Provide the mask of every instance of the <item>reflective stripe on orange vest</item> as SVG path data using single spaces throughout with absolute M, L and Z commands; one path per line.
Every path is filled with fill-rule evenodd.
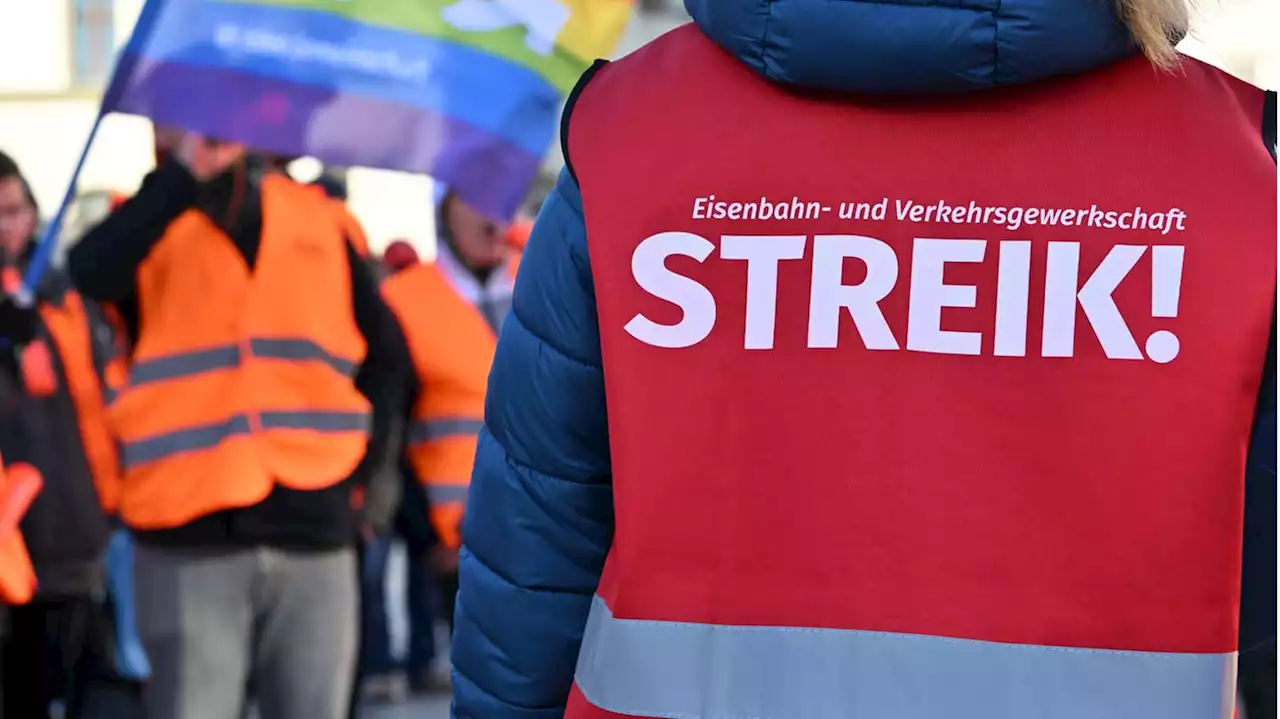
M 243 352 L 240 344 L 229 344 L 135 361 L 130 372 L 128 382 L 132 386 L 181 378 L 215 370 L 233 368 L 241 364 Z M 324 363 L 341 374 L 353 377 L 358 365 L 353 360 L 335 356 L 310 340 L 285 338 L 249 338 L 249 352 L 256 358 L 297 361 L 316 361 Z
M 434 441 L 455 436 L 473 436 L 478 434 L 483 427 L 483 420 L 468 418 L 434 418 L 416 420 L 411 424 L 408 440 L 411 444 Z
M 219 510 L 253 505 L 265 498 L 276 483 L 298 490 L 320 490 L 348 477 L 365 453 L 370 426 L 370 405 L 353 384 L 367 347 L 353 316 L 347 226 L 326 196 L 277 175 L 262 178 L 263 227 L 258 255 L 252 274 L 232 241 L 203 214 L 191 210 L 174 221 L 138 271 L 140 332 L 127 380 L 110 407 L 126 471 L 120 513 L 131 526 L 144 529 L 174 527 Z
M 494 332 L 479 311 L 456 292 L 436 265 L 421 263 L 397 273 L 383 282 L 383 295 L 398 318 L 407 340 L 421 390 L 413 408 L 412 422 L 408 430 L 408 457 L 418 479 L 427 488 L 433 525 L 445 546 L 456 547 L 461 543 L 458 527 L 464 512 L 478 436 L 483 427 L 484 400 L 487 378 L 496 345 Z
M 250 435 L 253 431 L 253 415 L 237 415 L 229 419 L 201 426 L 188 428 L 128 442 L 123 445 L 123 464 L 126 469 L 157 461 L 176 454 L 212 448 L 237 435 Z M 365 412 L 263 412 L 257 415 L 258 424 L 262 430 L 279 429 L 309 430 L 328 433 L 351 432 L 367 433 L 370 429 L 370 415 Z
M 0 601 L 10 606 L 24 604 L 31 600 L 36 590 L 37 580 L 19 525 L 22 518 L 42 487 L 42 478 L 34 467 L 24 464 L 16 464 L 6 468 L 0 458 Z
M 251 433 L 250 415 L 237 415 L 226 420 L 131 441 L 123 444 L 123 461 L 126 468 L 158 460 L 176 453 L 210 448 L 235 435 Z M 241 364 L 243 352 L 239 345 L 226 345 L 168 356 L 154 357 L 134 364 L 127 383 L 132 387 L 196 376 L 214 370 L 235 368 Z M 368 412 L 294 411 L 290 412 L 263 412 L 258 419 L 263 429 L 301 429 L 322 432 L 369 432 L 371 419 Z M 344 375 L 353 376 L 358 366 L 354 361 L 335 356 L 309 340 L 272 338 L 251 338 L 248 344 L 251 355 L 256 358 L 304 362 L 317 361 Z
M 428 479 L 426 487 L 433 512 L 439 512 L 436 525 L 455 524 L 461 516 L 461 508 L 465 505 L 469 489 L 469 482 L 449 481 L 450 471 L 441 468 L 425 453 L 414 449 L 454 440 L 470 443 L 474 442 L 485 425 L 483 419 L 460 417 L 440 417 L 429 419 L 416 419 L 411 423 L 407 436 L 408 447 L 411 459 L 416 456 L 420 457 L 418 464 L 431 467 L 423 477 Z M 451 539 L 447 544 L 457 545 L 452 539 L 454 532 L 444 530 Z

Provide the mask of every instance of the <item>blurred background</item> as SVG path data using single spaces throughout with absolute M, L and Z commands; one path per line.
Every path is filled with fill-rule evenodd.
M 128 39 L 143 0 L 0 0 L 0 144 L 26 170 L 43 213 L 48 214 L 56 208 L 94 118 L 116 49 Z M 1280 0 L 1202 0 L 1195 32 L 1183 43 L 1184 52 L 1272 90 L 1280 86 Z M 408 238 L 425 258 L 435 254 L 431 179 L 372 169 L 325 170 L 346 180 L 351 207 L 366 227 L 374 251 L 379 251 L 394 238 Z M 110 192 L 132 192 L 152 165 L 151 136 L 148 120 L 114 115 L 106 121 L 80 181 L 79 199 L 69 219 L 65 234 L 76 237 L 81 227 L 105 213 Z M 639 0 L 636 18 L 630 23 L 620 49 L 622 54 L 687 20 L 680 0 Z M 527 205 L 535 210 L 561 166 L 559 147 L 552 147 Z M 290 169 L 300 179 L 311 180 L 325 169 L 317 162 L 302 160 Z

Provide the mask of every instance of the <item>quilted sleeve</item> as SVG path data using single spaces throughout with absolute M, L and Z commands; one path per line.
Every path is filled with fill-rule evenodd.
M 563 173 L 537 220 L 521 262 L 511 315 L 505 320 L 489 380 L 485 428 L 480 437 L 464 525 L 453 650 L 454 716 L 458 719 L 558 719 L 562 717 L 588 612 L 613 535 L 613 509 L 606 413 L 597 317 L 579 190 L 569 174 Z

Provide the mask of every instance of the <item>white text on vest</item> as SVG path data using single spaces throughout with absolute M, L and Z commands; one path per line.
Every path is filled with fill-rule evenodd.
M 1110 209 L 1093 204 L 1088 207 L 1013 206 L 981 205 L 975 201 L 954 204 L 943 200 L 927 203 L 894 198 L 892 218 L 899 222 L 939 224 L 994 225 L 1014 232 L 1025 226 L 1066 227 L 1083 227 L 1125 231 L 1158 232 L 1163 235 L 1186 230 L 1187 213 L 1179 208 L 1154 211 L 1139 206 L 1126 209 Z M 884 221 L 890 217 L 890 197 L 885 197 L 877 202 L 846 201 L 826 203 L 793 197 L 773 200 L 767 197 L 730 201 L 719 199 L 714 195 L 694 198 L 690 217 L 694 220 L 759 220 L 766 221 L 809 220 L 837 217 L 841 220 Z
M 1040 357 L 1073 357 L 1078 305 L 1108 359 L 1143 360 L 1144 356 L 1111 295 L 1149 249 L 1152 253 L 1152 317 L 1176 318 L 1181 288 L 1184 246 L 1115 245 L 1088 278 L 1079 278 L 1080 243 L 1049 241 Z M 836 348 L 842 315 L 848 310 L 866 350 L 897 350 L 902 348 L 878 306 L 898 285 L 899 261 L 892 247 L 879 239 L 858 235 L 820 235 L 813 238 L 807 341 L 808 348 Z M 623 328 L 644 344 L 667 348 L 687 348 L 704 341 L 716 327 L 717 300 L 707 287 L 666 267 L 667 257 L 686 256 L 703 263 L 716 251 L 716 244 L 696 234 L 666 231 L 646 238 L 634 250 L 630 267 L 636 283 L 647 293 L 680 307 L 684 315 L 677 324 L 660 324 L 638 313 Z M 942 313 L 945 308 L 974 308 L 980 287 L 943 282 L 946 264 L 983 262 L 989 242 L 985 240 L 916 238 L 912 250 L 905 349 L 918 352 L 961 355 L 981 355 L 982 333 L 942 330 Z M 725 235 L 720 238 L 719 259 L 747 263 L 744 350 L 766 350 L 774 348 L 780 262 L 805 259 L 809 237 L 802 235 L 766 236 Z M 1008 357 L 1026 357 L 1032 243 L 1020 239 L 996 242 L 998 255 L 993 355 Z M 1174 360 L 1181 349 L 1178 337 L 1169 330 L 1158 330 L 1145 339 L 1145 358 L 1162 364 Z M 843 284 L 844 259 L 852 257 L 866 264 L 866 279 L 855 285 Z

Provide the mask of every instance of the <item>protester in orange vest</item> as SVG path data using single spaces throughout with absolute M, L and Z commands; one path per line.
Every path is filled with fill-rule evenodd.
M 478 434 L 483 424 L 486 383 L 500 328 L 509 311 L 519 256 L 507 242 L 506 223 L 486 217 L 451 192 L 442 192 L 438 205 L 436 261 L 403 269 L 383 282 L 383 294 L 399 320 L 416 371 L 406 443 L 408 462 L 427 494 L 432 525 L 440 541 L 432 558 L 442 581 L 446 615 L 452 622 L 461 521 L 463 517 Z
M 367 238 L 362 227 L 346 205 L 347 197 L 346 186 L 344 182 L 330 175 L 322 174 L 320 177 L 306 185 L 334 201 L 337 212 L 345 224 L 348 239 L 356 251 L 362 258 L 369 259 L 371 255 Z M 267 170 L 272 171 L 284 176 L 289 176 L 288 169 L 289 165 L 301 158 L 260 152 L 257 156 L 262 167 Z
M 16 407 L 0 413 L 0 449 L 9 461 L 34 465 L 46 487 L 22 518 L 22 532 L 40 584 L 32 601 L 12 611 L 12 631 L 2 656 L 8 673 L 38 667 L 29 681 L 11 683 L 3 695 L 6 716 L 43 717 L 50 702 L 65 693 L 70 708 L 77 708 L 94 658 L 88 647 L 98 645 L 106 626 L 98 597 L 105 586 L 104 561 L 118 489 L 118 456 L 107 424 L 104 395 L 108 375 L 122 372 L 111 326 L 100 308 L 82 299 L 59 270 L 45 272 L 31 305 L 16 300 L 23 274 L 35 248 L 36 204 L 18 168 L 9 157 L 0 152 L 0 278 L 5 296 L 0 302 L 0 369 Z
M 476 719 L 636 717 L 838 719 L 1229 719 L 1237 650 L 1259 655 L 1275 642 L 1275 364 L 1276 203 L 1274 96 L 1175 51 L 1191 15 L 1184 0 L 942 2 L 685 0 L 693 20 L 616 62 L 596 64 L 569 98 L 561 134 L 567 166 L 541 213 L 525 254 L 513 308 L 495 356 L 466 517 L 454 657 L 454 715 Z M 1239 627 L 1243 565 L 1245 594 L 1270 595 L 1271 624 Z
M 120 440 L 124 473 L 120 488 L 120 515 L 138 540 L 135 564 L 139 630 L 152 667 L 146 698 L 149 715 L 177 719 L 236 715 L 243 702 L 247 674 L 263 715 L 288 719 L 337 719 L 345 714 L 356 648 L 357 582 L 353 548 L 360 519 L 351 504 L 352 489 L 375 481 L 394 481 L 395 425 L 407 362 L 395 320 L 382 302 L 375 279 L 351 242 L 349 223 L 326 196 L 272 172 L 254 172 L 243 147 L 186 133 L 134 196 L 83 238 L 67 257 L 72 276 L 84 295 L 116 305 L 132 335 L 131 374 L 110 408 L 110 424 Z M 390 517 L 370 517 L 367 503 L 365 521 L 380 528 Z

